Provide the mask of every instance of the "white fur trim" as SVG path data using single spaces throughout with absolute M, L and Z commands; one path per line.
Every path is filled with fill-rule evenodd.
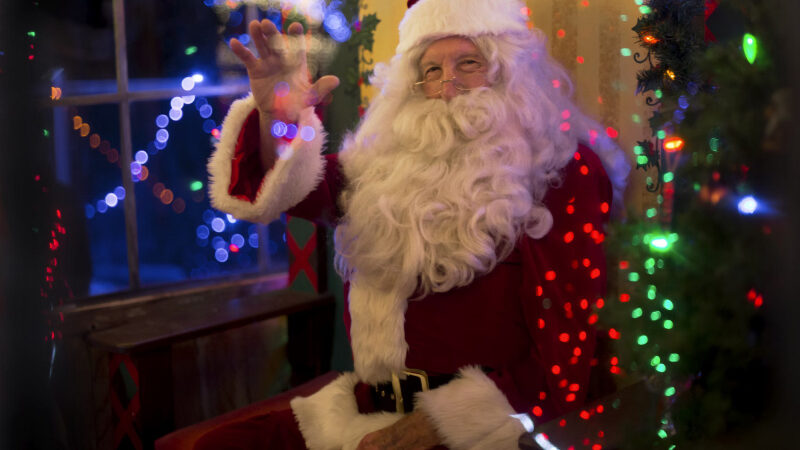
M 243 200 L 230 195 L 228 191 L 231 180 L 231 161 L 234 157 L 237 140 L 246 119 L 256 106 L 252 94 L 233 103 L 223 123 L 220 141 L 208 163 L 210 200 L 214 207 L 231 214 L 236 218 L 255 222 L 268 223 L 278 218 L 280 214 L 300 202 L 318 185 L 324 174 L 325 160 L 321 153 L 326 136 L 321 123 L 311 107 L 304 109 L 300 114 L 297 126 L 299 131 L 309 125 L 315 132 L 312 141 L 304 141 L 299 135 L 282 154 L 272 169 L 268 171 L 263 180 L 254 202 Z
M 406 297 L 396 292 L 389 292 L 367 286 L 353 279 L 350 286 L 349 297 L 349 309 L 352 320 L 350 332 L 355 371 L 362 381 L 372 384 L 390 380 L 392 371 L 399 372 L 404 369 L 408 345 L 405 339 L 404 325 L 407 302 Z
M 314 394 L 308 397 L 295 397 L 290 404 L 307 446 L 311 450 L 346 450 L 355 449 L 366 434 L 390 426 L 402 417 L 402 414 L 384 412 L 368 414 L 359 414 L 353 390 L 359 379 L 353 372 L 343 374 Z
M 527 18 L 521 11 L 524 5 L 516 0 L 421 0 L 407 11 L 399 27 L 399 42 L 396 52 L 401 55 L 422 42 L 453 35 L 471 37 L 488 34 L 496 35 L 513 32 L 529 32 L 526 23 Z
M 472 366 L 461 369 L 458 378 L 445 385 L 433 390 L 417 393 L 416 398 L 416 406 L 432 419 L 439 435 L 450 449 L 455 450 L 469 449 L 478 450 L 495 450 L 518 449 L 518 439 L 526 430 L 519 420 L 511 416 L 515 412 L 504 395 L 491 380 L 479 369 Z

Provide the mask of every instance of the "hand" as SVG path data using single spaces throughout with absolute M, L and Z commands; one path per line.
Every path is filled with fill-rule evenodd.
M 271 21 L 265 19 L 261 21 L 252 21 L 249 25 L 249 34 L 259 54 L 258 58 L 237 39 L 232 39 L 230 43 L 231 49 L 246 67 L 254 99 L 261 114 L 273 118 L 291 121 L 296 121 L 300 111 L 310 106 L 314 106 L 323 101 L 340 82 L 336 76 L 324 76 L 312 85 L 308 73 L 302 25 L 294 22 L 288 29 L 289 37 L 282 36 Z M 284 88 L 276 95 L 276 86 L 282 82 L 288 83 L 288 93 Z
M 423 413 L 418 410 L 407 415 L 391 426 L 365 435 L 359 444 L 356 450 L 384 450 L 388 449 L 399 450 L 425 450 L 439 445 L 441 442 L 429 418 Z

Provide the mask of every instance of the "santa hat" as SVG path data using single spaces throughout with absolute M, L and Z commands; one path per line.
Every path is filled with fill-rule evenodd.
M 408 1 L 409 7 L 399 27 L 399 43 L 397 49 L 398 54 L 404 53 L 423 42 L 450 36 L 476 37 L 482 35 L 497 35 L 518 32 L 528 32 L 527 17 L 523 12 L 524 5 L 517 0 L 420 0 L 416 2 Z

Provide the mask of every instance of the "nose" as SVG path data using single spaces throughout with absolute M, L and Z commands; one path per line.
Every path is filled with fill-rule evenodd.
M 446 101 L 448 101 L 462 93 L 456 87 L 457 80 L 454 69 L 446 66 L 443 70 L 443 80 L 452 80 L 443 83 L 442 87 L 441 98 Z

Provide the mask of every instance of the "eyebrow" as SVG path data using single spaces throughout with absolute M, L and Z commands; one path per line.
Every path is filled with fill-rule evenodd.
M 474 52 L 466 52 L 458 55 L 455 59 L 459 60 L 464 58 L 471 57 L 476 59 L 485 60 L 481 54 Z M 427 67 L 438 65 L 439 63 L 433 61 L 427 60 L 429 61 L 422 61 L 420 66 L 422 70 L 429 68 Z

